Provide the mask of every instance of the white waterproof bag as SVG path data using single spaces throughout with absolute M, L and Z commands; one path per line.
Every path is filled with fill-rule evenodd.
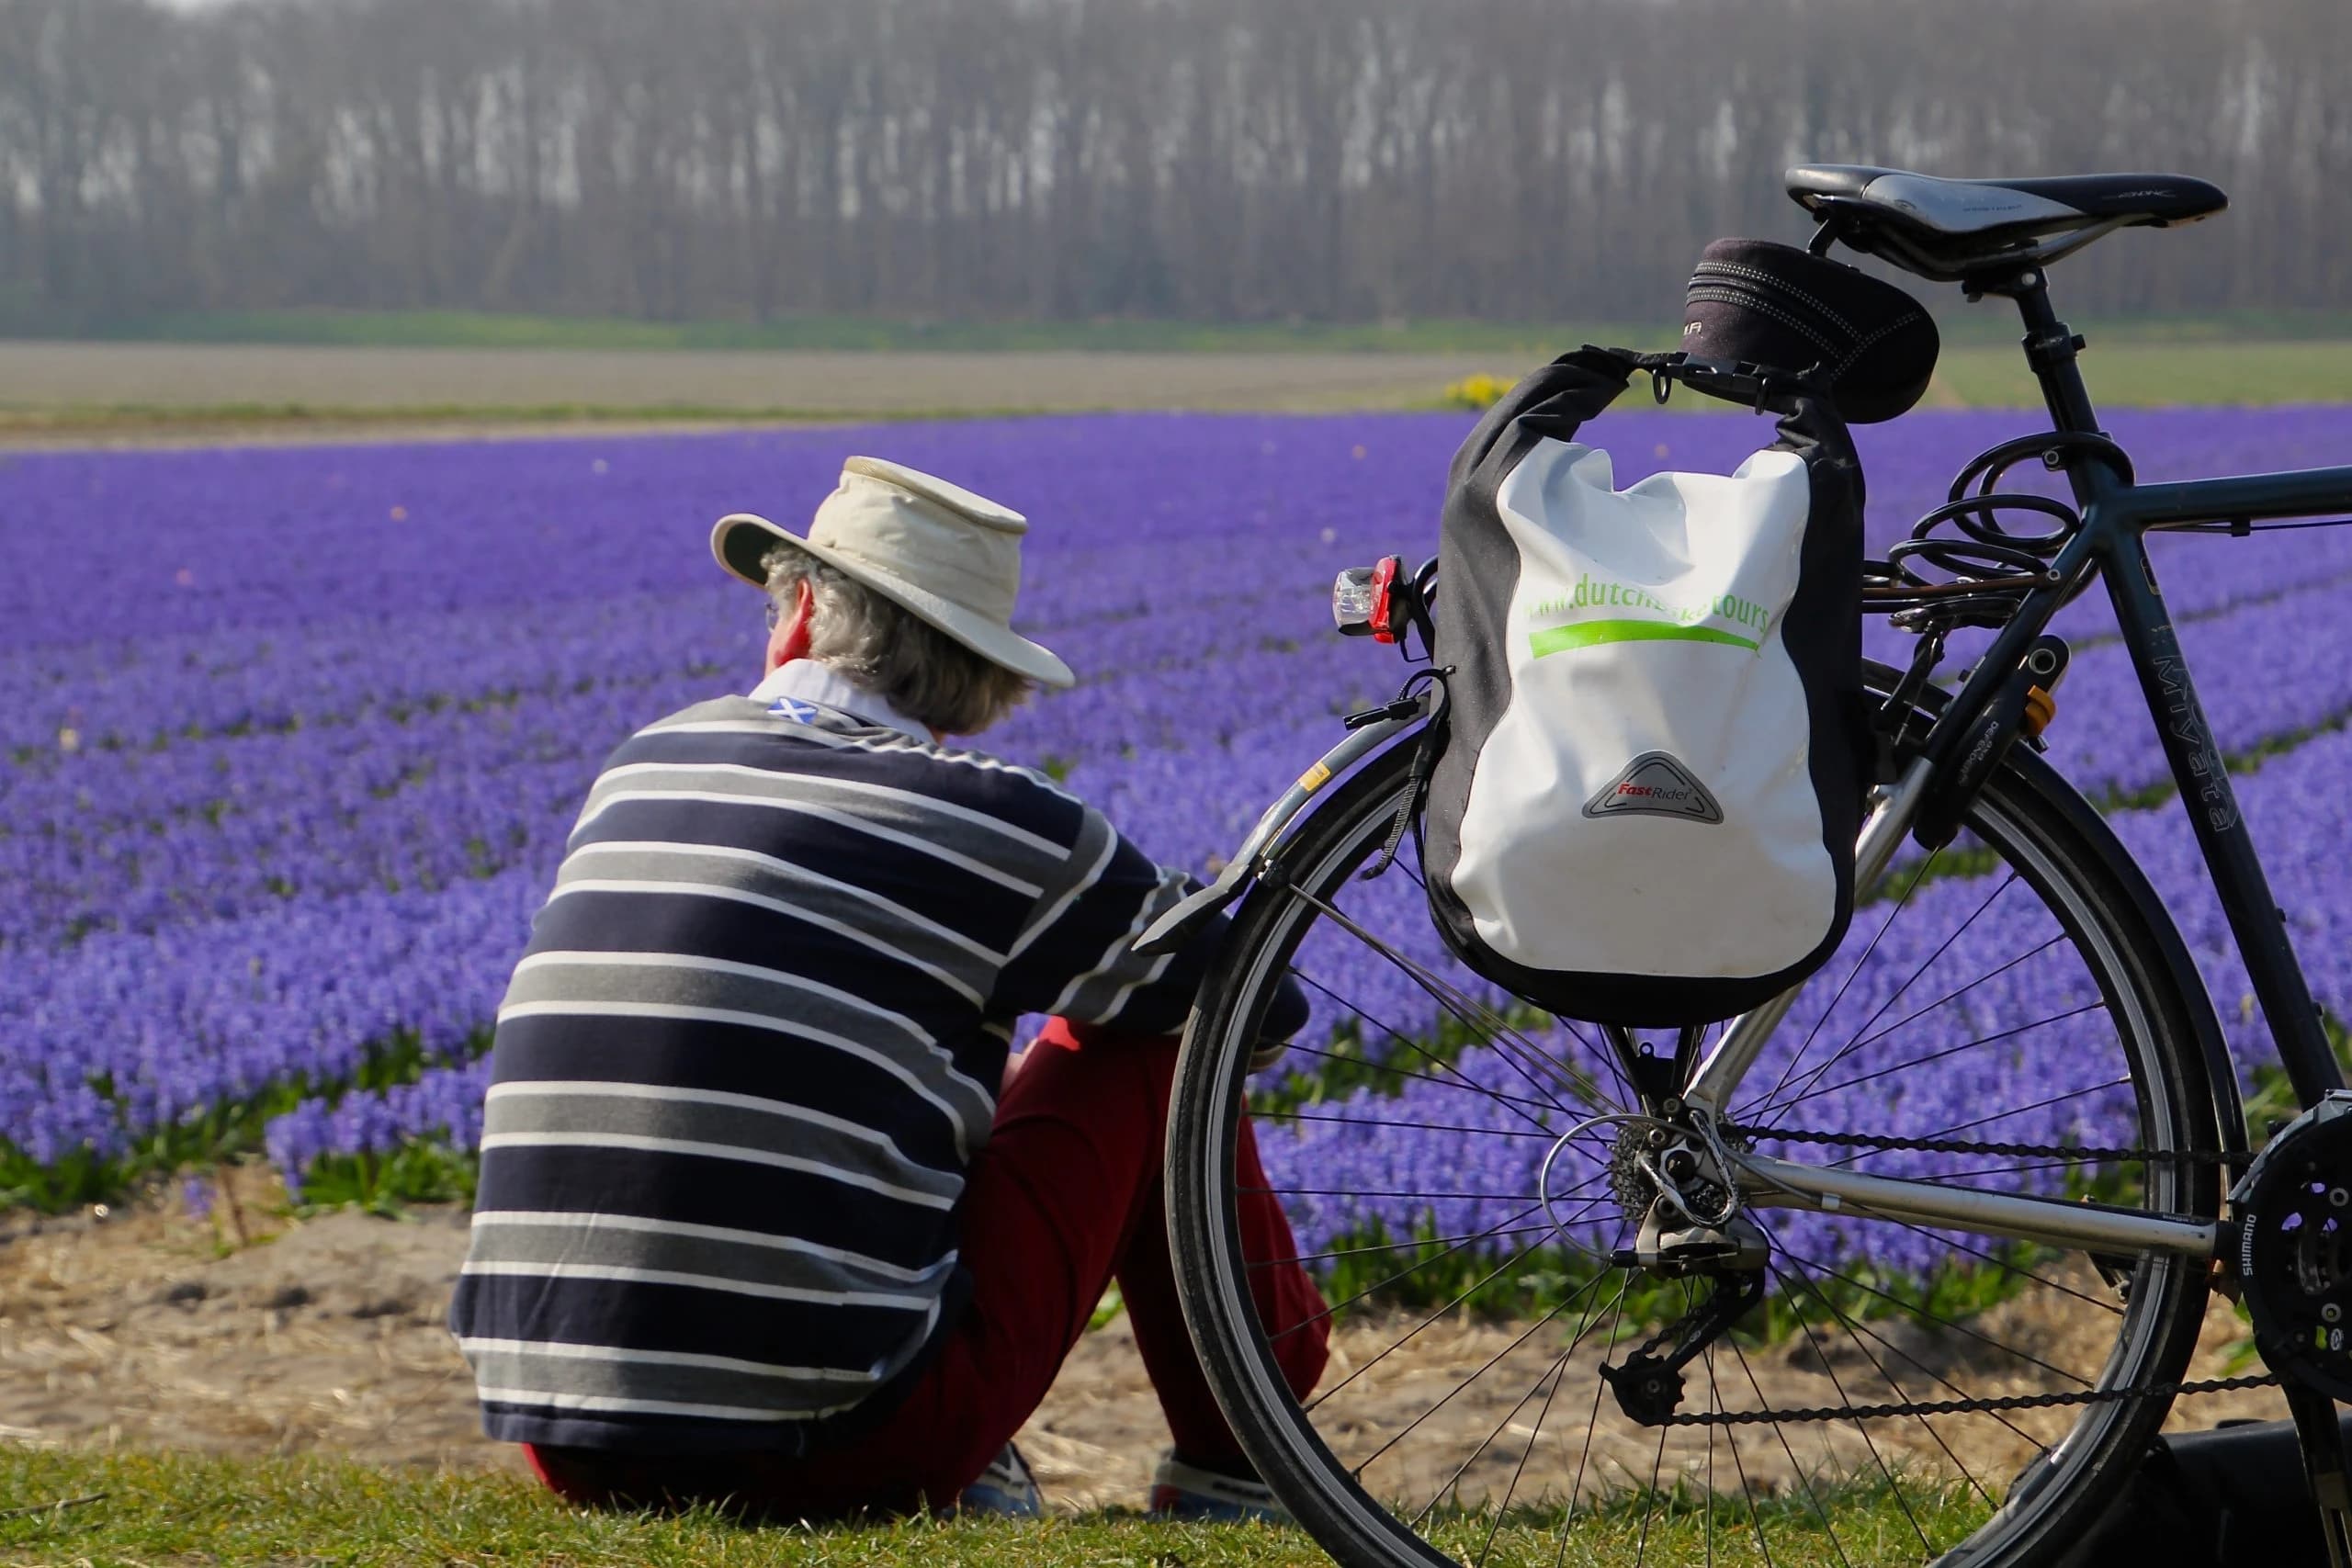
M 1579 425 L 1623 386 L 1623 371 L 1572 355 L 1533 376 L 1491 413 L 1456 459 L 1442 543 L 1438 664 L 1449 666 L 1449 736 L 1432 778 L 1423 841 L 1425 871 L 1438 923 L 1473 967 L 1554 1011 L 1633 1026 L 1665 1027 L 1730 1017 L 1801 978 L 1833 950 L 1849 920 L 1860 790 L 1851 726 L 1859 693 L 1860 478 L 1841 423 L 1811 399 L 1792 398 L 1776 441 L 1727 474 L 1663 473 L 1618 490 L 1610 454 L 1577 438 Z

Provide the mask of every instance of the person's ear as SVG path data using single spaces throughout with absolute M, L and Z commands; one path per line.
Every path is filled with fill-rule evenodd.
M 793 607 L 771 632 L 766 650 L 765 670 L 771 672 L 786 662 L 808 657 L 811 640 L 810 629 L 814 610 L 813 586 L 807 579 L 797 581 Z

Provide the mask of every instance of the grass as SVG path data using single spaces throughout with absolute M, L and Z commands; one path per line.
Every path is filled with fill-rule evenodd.
M 719 321 L 677 322 L 490 312 L 290 310 L 164 315 L 95 325 L 81 337 L 120 342 L 521 349 L 1012 353 L 1426 354 L 1490 357 L 1489 372 L 1510 379 L 1535 362 L 1586 341 L 1644 346 L 1673 343 L 1671 323 L 1417 321 L 1385 322 L 926 321 L 847 317 L 795 318 L 764 323 Z M 2085 375 L 2102 407 L 2352 401 L 2352 311 L 2241 311 L 2086 320 Z M 379 425 L 410 423 L 799 423 L 844 417 L 830 407 L 740 408 L 551 402 L 526 406 L 425 405 L 376 408 L 260 403 L 181 406 L 22 407 L 0 411 L 0 433 L 40 434 L 245 425 Z M 2013 313 L 1991 304 L 1950 310 L 1941 324 L 1946 343 L 1925 407 L 2040 407 L 2041 398 L 2022 360 Z M 871 418 L 918 419 L 1030 412 L 1034 404 L 1012 398 L 1002 408 L 908 408 Z M 1688 394 L 1673 400 L 1678 410 L 1724 407 Z M 1444 406 L 1445 387 L 1433 381 L 1425 406 Z
M 2095 335 L 2079 363 L 2095 402 L 2101 407 L 2144 407 L 2179 404 L 2257 406 L 2352 401 L 2352 342 L 2327 338 L 2269 342 L 2105 340 Z M 1924 406 L 2040 408 L 2043 399 L 2013 341 L 2001 346 L 1949 346 L 1939 358 L 1936 381 Z
M 199 440 L 223 432 L 264 429 L 290 434 L 402 433 L 419 426 L 522 431 L 529 428 L 874 423 L 1087 412 L 1114 406 L 1118 399 L 1075 400 L 1048 389 L 1025 401 L 1017 396 L 984 405 L 914 405 L 892 408 L 631 402 L 401 403 L 379 406 L 290 402 L 40 404 L 0 405 L 0 437 L 42 440 L 155 435 Z M 2233 404 L 2251 406 L 2352 402 L 2352 339 L 2249 344 L 2190 341 L 2177 344 L 2127 343 L 2100 345 L 2082 362 L 2093 398 L 2106 408 Z M 2041 397 L 2015 347 L 1947 347 L 1922 408 L 2039 408 Z M 1393 374 L 1382 385 L 1317 393 L 1311 406 L 1325 412 L 1459 409 L 1446 384 L 1433 379 L 1422 397 L 1395 389 Z M 1492 374 L 1503 384 L 1553 351 L 1562 341 L 1494 355 Z M 1668 411 L 1694 414 L 1737 413 L 1736 407 L 1684 391 L 1672 398 Z M 1218 408 L 1256 407 L 1249 394 L 1219 393 Z M 1648 410 L 1646 392 L 1636 388 L 1625 406 Z M 1267 392 L 1268 406 L 1288 406 L 1289 393 Z
M 706 1511 L 673 1517 L 592 1514 L 565 1508 L 526 1480 L 510 1476 L 393 1472 L 315 1458 L 232 1460 L 199 1455 L 51 1451 L 0 1445 L 0 1563 L 140 1564 L 159 1562 L 391 1564 L 502 1562 L 589 1565 L 852 1565 L 861 1568 L 1263 1568 L 1329 1562 L 1302 1532 L 1282 1527 L 1175 1525 L 1117 1513 L 1019 1522 L 914 1519 L 849 1527 L 740 1527 Z M 1914 1523 L 1939 1550 L 1954 1543 L 1984 1518 L 1982 1499 L 1921 1481 L 1905 1482 L 1899 1501 L 1881 1481 L 1747 1502 L 1736 1494 L 1708 1498 L 1686 1488 L 1620 1495 L 1580 1508 L 1564 1551 L 1561 1509 L 1465 1510 L 1434 1522 L 1430 1532 L 1439 1546 L 1475 1558 L 1492 1531 L 1495 1568 L 1589 1568 L 1635 1562 L 1698 1562 L 1709 1550 L 1724 1563 L 1756 1562 L 1758 1527 L 1777 1568 L 1814 1568 L 1917 1544 Z

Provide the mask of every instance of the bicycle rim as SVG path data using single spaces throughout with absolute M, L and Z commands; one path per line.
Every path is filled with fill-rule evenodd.
M 1612 1129 L 1569 1130 L 1634 1098 L 1595 1029 L 1525 1010 L 1446 954 L 1428 919 L 1411 854 L 1375 880 L 1361 879 L 1403 799 L 1402 756 L 1372 762 L 1293 841 L 1282 881 L 1250 905 L 1195 1010 L 1171 1125 L 1170 1215 L 1194 1337 L 1244 1444 L 1283 1497 L 1341 1562 L 1928 1562 L 1958 1548 L 1966 1562 L 2030 1562 L 2081 1531 L 2165 1413 L 2153 1397 L 2059 1408 L 1657 1428 L 1631 1420 L 1601 1377 L 1707 1287 L 1656 1281 L 1607 1263 L 1635 1229 L 1607 1176 Z M 2074 1193 L 2151 1212 L 2211 1218 L 2220 1200 L 2211 1168 L 2157 1162 L 1896 1151 L 1776 1142 L 1770 1129 L 2166 1152 L 2211 1147 L 2211 1105 L 2171 972 L 2092 850 L 2009 773 L 1988 789 L 1960 850 L 1899 865 L 1792 1010 L 1731 1108 L 1764 1153 L 1997 1190 Z M 2201 1269 L 2162 1257 L 2096 1259 L 1882 1220 L 1760 1211 L 1771 1246 L 1765 1305 L 1689 1365 L 1681 1413 L 1740 1416 L 2136 1388 L 2178 1379 L 2193 1347 L 2206 1293 Z M 1331 1366 L 1304 1401 L 1282 1387 L 1246 1281 L 1278 1260 L 1239 1256 L 1231 1144 L 1256 1018 L 1283 968 L 1298 973 L 1317 1010 L 1283 1071 L 1250 1084 L 1266 1176 L 1330 1305 Z

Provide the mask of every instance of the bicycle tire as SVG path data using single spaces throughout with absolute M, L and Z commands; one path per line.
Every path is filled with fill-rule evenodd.
M 1325 800 L 1280 852 L 1282 875 L 1245 904 L 1196 1000 L 1177 1076 L 1169 1134 L 1167 1199 L 1176 1276 L 1197 1351 L 1237 1438 L 1295 1517 L 1346 1568 L 1456 1562 L 1364 1488 L 1274 1371 L 1248 1289 L 1234 1219 L 1231 1139 L 1242 1102 L 1254 1024 L 1271 985 L 1320 914 L 1292 890 L 1341 886 L 1380 844 L 1404 799 L 1409 748 L 1395 748 L 1364 764 Z M 2012 864 L 2022 856 L 2065 907 L 2051 910 L 2094 974 L 2106 1004 L 2132 1024 L 2132 1039 L 2116 1041 L 2132 1062 L 2134 1103 L 2148 1146 L 2210 1153 L 2218 1147 L 2215 1107 L 2197 1027 L 2204 993 L 2179 972 L 2181 947 L 2137 891 L 2146 886 L 2110 837 L 2082 829 L 2086 806 L 2038 759 L 2020 755 L 1994 778 L 1969 818 L 1972 829 Z M 2084 1408 L 2056 1451 L 2029 1464 L 1954 1560 L 2029 1568 L 2076 1540 L 2111 1500 L 2165 1416 L 2168 1401 L 2150 1396 Z M 2208 1292 L 2204 1270 L 2177 1259 L 2140 1258 L 2103 1376 L 2138 1387 L 2178 1381 L 2193 1351 Z M 2220 1214 L 2219 1168 L 2210 1163 L 2150 1170 L 2151 1209 L 2206 1219 Z M 1747 1500 L 1761 1547 L 1763 1529 L 1752 1492 Z M 1574 1498 L 1560 1527 L 1564 1535 L 1577 1517 Z

